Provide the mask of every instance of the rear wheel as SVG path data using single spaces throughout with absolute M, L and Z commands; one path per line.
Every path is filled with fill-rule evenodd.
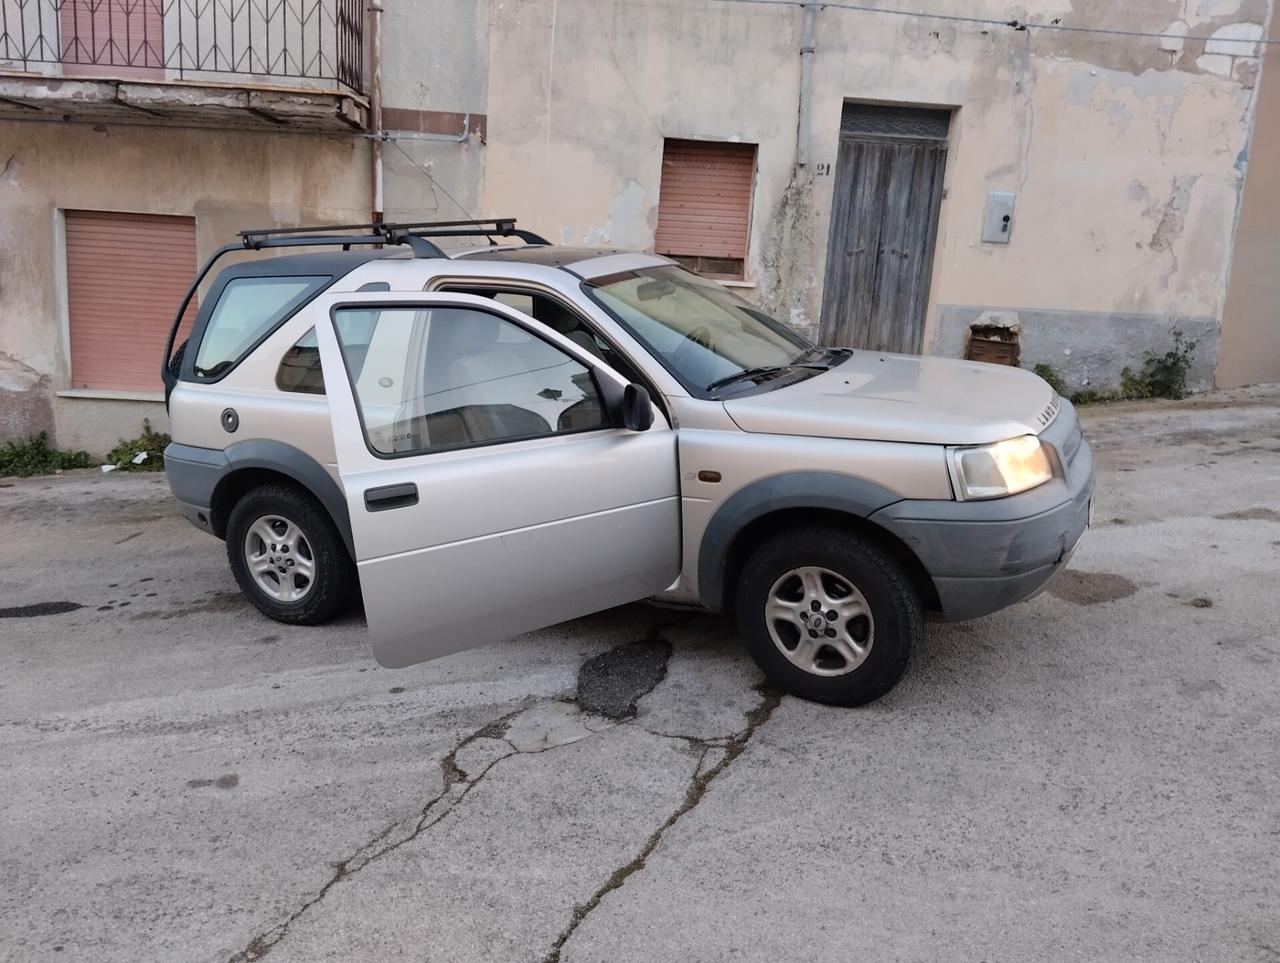
M 271 484 L 254 489 L 237 502 L 228 519 L 226 545 L 231 569 L 243 593 L 262 613 L 277 621 L 294 624 L 313 625 L 327 621 L 349 602 L 356 585 L 356 573 L 337 528 L 325 510 L 309 493 L 288 484 Z
M 736 601 L 738 623 L 749 651 L 764 673 L 791 693 L 812 700 L 846 706 L 868 704 L 891 690 L 904 674 L 914 648 L 923 633 L 923 615 L 917 593 L 900 565 L 871 540 L 840 529 L 806 528 L 780 533 L 757 547 L 742 570 Z

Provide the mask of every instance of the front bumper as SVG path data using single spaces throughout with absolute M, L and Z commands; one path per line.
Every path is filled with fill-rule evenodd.
M 1092 452 L 1081 436 L 1074 409 L 1065 401 L 1061 412 L 1041 437 L 1055 453 L 1055 478 L 1033 490 L 1005 498 L 968 502 L 900 501 L 877 512 L 870 519 L 893 533 L 915 552 L 934 582 L 944 620 L 959 621 L 986 615 L 1037 594 L 1064 567 L 1088 527 L 1094 484 Z

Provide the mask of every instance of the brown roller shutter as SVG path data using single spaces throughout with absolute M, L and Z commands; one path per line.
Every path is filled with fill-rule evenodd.
M 751 144 L 674 140 L 666 140 L 664 150 L 655 250 L 659 253 L 678 258 L 707 273 L 718 276 L 740 277 L 747 252 L 756 151 L 756 146 Z
M 72 388 L 156 392 L 164 390 L 160 376 L 161 359 L 172 318 L 196 271 L 195 220 L 187 217 L 76 211 L 65 212 L 66 257 Z M 186 319 L 187 327 L 195 311 L 194 298 Z

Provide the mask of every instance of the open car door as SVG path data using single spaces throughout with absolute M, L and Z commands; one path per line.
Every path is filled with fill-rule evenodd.
M 370 293 L 324 295 L 312 304 L 339 471 L 347 499 L 365 609 L 375 657 L 385 667 L 409 665 L 649 596 L 668 588 L 678 575 L 680 552 L 679 485 L 675 433 L 657 410 L 647 431 L 624 428 L 621 413 L 626 382 L 587 351 L 525 315 L 497 302 L 466 294 Z

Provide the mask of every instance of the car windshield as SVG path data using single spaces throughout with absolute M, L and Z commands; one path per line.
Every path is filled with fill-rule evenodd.
M 815 350 L 814 345 L 719 284 L 672 265 L 607 276 L 587 285 L 585 289 L 690 390 L 703 395 L 714 394 L 735 384 L 746 385 L 807 362 Z

